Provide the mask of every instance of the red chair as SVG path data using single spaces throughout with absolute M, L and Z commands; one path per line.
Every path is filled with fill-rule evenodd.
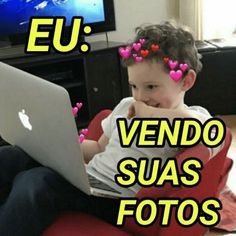
M 91 215 L 83 213 L 76 213 L 66 212 L 60 215 L 51 226 L 44 231 L 43 236 L 76 236 L 80 235 L 93 236 L 103 235 L 122 236 L 131 235 L 154 236 L 170 236 L 174 235 L 183 236 L 189 235 L 196 236 L 202 235 L 208 231 L 208 228 L 198 223 L 195 224 L 190 227 L 184 227 L 179 225 L 175 217 L 175 211 L 173 210 L 169 226 L 167 227 L 160 226 L 159 218 L 153 225 L 146 227 L 142 227 L 136 224 L 135 220 L 131 217 L 127 217 L 123 227 L 115 227 Z M 176 157 L 179 166 L 186 158 L 195 157 L 199 159 L 204 163 L 204 167 L 201 173 L 201 180 L 198 185 L 190 188 L 182 187 L 177 188 L 167 184 L 162 187 L 154 187 L 142 188 L 137 194 L 137 198 L 140 199 L 150 198 L 154 200 L 160 198 L 178 198 L 183 199 L 191 197 L 195 199 L 199 202 L 207 198 L 217 197 L 225 185 L 228 177 L 228 174 L 232 166 L 232 160 L 226 156 L 232 139 L 230 130 L 227 127 L 227 132 L 224 146 L 220 152 L 212 158 L 209 159 L 209 151 L 204 145 L 200 144 L 185 150 Z M 109 110 L 104 110 L 93 119 L 88 128 L 89 132 L 88 139 L 97 140 L 102 133 L 101 125 L 101 120 L 105 118 L 111 111 Z

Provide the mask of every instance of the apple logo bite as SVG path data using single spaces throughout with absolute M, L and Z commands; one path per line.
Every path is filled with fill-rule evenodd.
M 21 122 L 25 128 L 31 131 L 32 130 L 32 126 L 29 120 L 29 116 L 26 114 L 24 109 L 21 110 L 23 111 L 18 112 L 18 115 Z

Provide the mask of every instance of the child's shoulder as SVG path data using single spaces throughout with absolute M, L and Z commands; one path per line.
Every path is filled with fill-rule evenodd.
M 211 116 L 208 110 L 205 108 L 201 106 L 197 106 L 196 105 L 192 106 L 187 106 L 187 109 L 200 113 L 207 116 Z
M 195 114 L 194 117 L 199 120 L 203 123 L 207 120 L 211 118 L 212 118 L 212 117 L 208 110 L 205 108 L 201 106 L 195 106 L 197 105 L 191 106 L 187 106 L 186 104 L 186 110 L 187 108 L 190 112 L 191 111 L 192 114 Z

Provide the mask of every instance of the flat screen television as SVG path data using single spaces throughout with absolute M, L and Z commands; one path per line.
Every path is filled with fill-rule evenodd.
M 8 41 L 12 45 L 21 44 L 25 43 L 29 26 L 29 21 L 32 16 L 38 17 L 45 16 L 62 16 L 66 17 L 66 25 L 68 29 L 70 27 L 72 16 L 81 16 L 85 19 L 83 23 L 92 27 L 92 33 L 97 33 L 111 31 L 116 29 L 115 21 L 114 4 L 113 0 L 0 0 L 0 41 Z

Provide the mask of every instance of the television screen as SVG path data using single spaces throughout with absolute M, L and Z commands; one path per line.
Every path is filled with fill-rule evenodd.
M 91 32 L 103 32 L 111 30 L 115 30 L 114 8 L 112 0 L 0 0 L 0 37 L 7 36 L 17 36 L 21 34 L 26 34 L 29 25 L 30 17 L 35 16 L 35 17 L 42 16 L 62 16 L 66 17 L 66 25 L 70 27 L 71 21 L 72 16 L 82 16 L 84 19 L 84 24 L 90 24 L 94 30 Z

